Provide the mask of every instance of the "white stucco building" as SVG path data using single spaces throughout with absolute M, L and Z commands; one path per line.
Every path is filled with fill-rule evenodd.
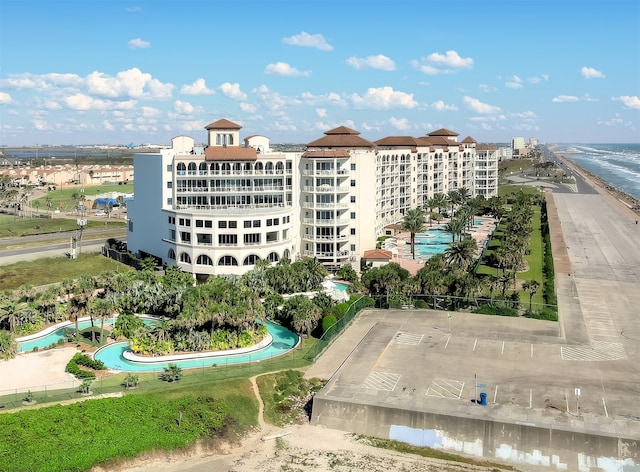
M 275 262 L 283 258 L 314 257 L 332 270 L 349 263 L 358 271 L 364 251 L 373 249 L 385 226 L 401 221 L 407 208 L 425 207 L 426 199 L 465 186 L 472 195 L 497 196 L 497 148 L 479 147 L 470 136 L 458 143 L 457 133 L 442 129 L 423 137 L 393 136 L 374 142 L 362 138 L 359 132 L 343 126 L 326 132 L 324 136 L 308 144 L 304 152 L 273 152 L 267 137 L 255 135 L 240 139 L 240 126 L 225 119 L 207 125 L 208 146 L 195 146 L 193 138 L 180 135 L 172 140 L 173 146 L 158 153 L 135 155 L 135 198 L 128 205 L 128 249 L 142 256 L 151 255 L 193 274 L 241 274 L 252 268 L 258 258 Z

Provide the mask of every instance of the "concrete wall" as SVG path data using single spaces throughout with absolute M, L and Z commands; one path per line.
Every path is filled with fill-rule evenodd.
M 387 439 L 394 439 L 420 446 L 426 446 L 451 452 L 456 452 L 489 460 L 493 459 L 514 464 L 529 470 L 601 471 L 622 472 L 640 471 L 640 445 L 638 441 L 611 436 L 577 433 L 571 431 L 537 427 L 530 424 L 511 424 L 476 418 L 449 416 L 436 413 L 420 412 L 345 402 L 316 395 L 313 405 L 311 424 Z

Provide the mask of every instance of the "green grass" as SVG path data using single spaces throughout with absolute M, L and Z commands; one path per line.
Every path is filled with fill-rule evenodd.
M 514 467 L 487 461 L 481 461 L 449 453 L 439 450 L 426 447 L 415 446 L 399 441 L 383 439 L 359 435 L 354 435 L 355 438 L 361 442 L 379 448 L 396 451 L 405 454 L 412 454 L 424 457 L 446 461 L 462 463 L 487 468 L 491 468 L 495 471 L 518 471 Z
M 191 385 L 188 391 L 174 387 L 156 393 L 128 394 L 121 398 L 110 398 L 33 410 L 28 410 L 0 415 L 0 453 L 3 471 L 57 471 L 86 470 L 96 465 L 134 457 L 144 451 L 178 449 L 194 444 L 197 439 L 208 439 L 228 428 L 234 430 L 256 425 L 258 406 L 249 382 L 245 380 L 232 380 L 215 385 Z
M 98 275 L 104 272 L 117 270 L 121 271 L 133 270 L 131 267 L 98 254 L 82 254 L 75 260 L 64 257 L 46 258 L 33 261 L 24 261 L 0 267 L 0 290 L 14 290 L 23 285 L 37 286 L 60 282 L 66 278 L 75 278 L 81 275 Z
M 540 191 L 536 187 L 527 185 L 500 185 L 498 189 L 498 193 L 500 197 L 506 197 L 519 192 L 523 192 L 524 194 L 535 195 L 539 195 Z
M 17 217 L 6 215 L 0 215 L 0 238 L 17 237 L 39 234 L 48 234 L 62 232 L 75 231 L 77 228 L 77 217 L 69 218 L 45 218 Z M 110 228 L 115 230 L 127 228 L 124 220 L 114 220 L 105 218 L 105 220 L 96 221 L 88 220 L 85 229 L 97 228 L 106 229 Z M 46 213 L 41 211 L 40 213 Z
M 533 165 L 536 161 L 532 159 L 509 159 L 499 162 L 499 170 L 506 173 L 515 172 L 520 172 L 520 170 L 526 170 L 533 169 Z
M 40 211 L 47 211 L 47 197 L 52 198 L 52 210 L 59 208 L 63 211 L 71 211 L 75 204 L 71 197 L 75 193 L 80 193 L 82 188 L 80 185 L 68 185 L 64 184 L 62 188 L 58 188 L 50 191 L 45 195 L 30 202 L 30 206 L 35 207 L 33 202 L 37 202 Z M 102 185 L 84 186 L 84 194 L 87 200 L 94 200 L 95 196 L 101 194 L 114 192 L 127 193 L 133 193 L 134 189 L 133 182 L 122 185 L 112 184 Z

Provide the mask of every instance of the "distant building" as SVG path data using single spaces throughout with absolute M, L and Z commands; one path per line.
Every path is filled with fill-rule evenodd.
M 512 139 L 512 143 L 511 147 L 514 152 L 512 153 L 516 155 L 518 154 L 517 150 L 524 149 L 526 146 L 525 138 L 523 137 L 515 137 Z
M 150 255 L 195 275 L 241 274 L 251 269 L 259 258 L 274 262 L 284 259 L 314 258 L 332 270 L 349 264 L 358 270 L 365 251 L 375 249 L 377 237 L 384 234 L 386 226 L 400 222 L 408 209 L 424 206 L 435 194 L 466 187 L 472 195 L 497 196 L 498 178 L 497 171 L 498 147 L 480 146 L 470 136 L 458 143 L 458 133 L 442 128 L 423 137 L 391 136 L 375 141 L 364 139 L 358 131 L 342 126 L 328 131 L 299 151 L 274 151 L 266 136 L 255 135 L 240 139 L 241 126 L 223 118 L 206 126 L 208 146 L 195 146 L 193 138 L 181 135 L 173 139 L 171 148 L 134 156 L 135 196 L 128 204 L 128 250 L 142 256 Z

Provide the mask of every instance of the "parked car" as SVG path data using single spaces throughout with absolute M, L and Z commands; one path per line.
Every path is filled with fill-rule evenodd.
M 95 215 L 96 216 L 107 216 L 107 213 L 103 210 L 98 210 Z

